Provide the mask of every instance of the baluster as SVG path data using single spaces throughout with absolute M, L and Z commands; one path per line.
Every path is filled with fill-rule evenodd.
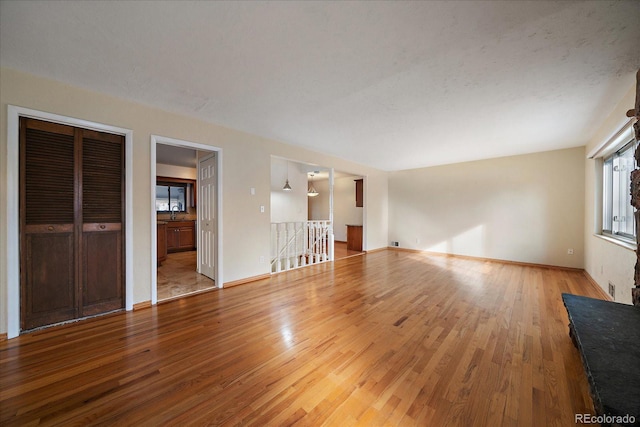
M 287 267 L 286 270 L 292 269 L 291 268 L 291 250 L 290 233 L 291 223 L 287 223 L 287 227 L 286 250 L 286 263 Z
M 298 247 L 298 252 L 296 258 L 298 261 L 298 265 L 302 266 L 303 265 L 304 265 L 304 235 L 303 236 L 304 230 L 304 222 L 299 222 L 298 225 L 298 233 L 296 239 L 296 240 Z
M 328 244 L 327 235 L 327 223 L 325 220 L 323 223 L 323 247 L 324 245 L 323 252 L 323 261 L 327 261 Z
M 300 265 L 303 266 L 305 265 L 304 259 L 305 253 L 304 244 L 305 238 L 304 240 L 305 222 L 301 222 L 300 224 L 299 235 L 299 242 L 298 240 L 299 245 L 299 249 Z
M 317 238 L 318 242 L 317 249 L 318 262 L 322 262 L 322 243 L 323 245 L 322 236 L 322 227 L 321 222 L 318 223 L 317 232 Z
M 307 264 L 306 261 L 306 234 L 307 226 L 306 222 L 302 222 L 301 227 L 301 255 L 302 253 L 301 260 L 301 266 L 305 266 Z
M 312 233 L 313 228 L 313 224 L 310 220 L 308 223 L 306 234 L 307 238 L 307 243 L 306 248 L 308 264 L 313 264 L 312 249 L 313 242 Z
M 283 271 L 284 267 L 285 267 L 283 263 L 283 249 L 284 251 L 283 241 L 285 237 L 285 231 L 284 227 L 282 223 L 278 224 L 279 233 L 278 246 L 278 259 L 279 267 L 280 271 Z
M 322 236 L 322 261 L 325 262 L 326 260 L 326 251 L 327 247 L 326 240 L 326 226 L 323 224 L 321 236 Z
M 283 258 L 285 265 L 285 271 L 290 269 L 289 260 L 289 223 L 285 223 L 285 236 L 284 247 Z
M 281 270 L 286 270 L 285 258 L 286 242 L 286 224 L 284 223 L 282 224 L 281 225 L 281 233 L 280 252 L 279 257 L 281 265 Z
M 293 249 L 294 251 L 293 256 L 294 268 L 300 267 L 299 266 L 299 250 L 298 246 L 299 232 L 299 222 L 295 222 L 294 225 L 294 234 Z
M 319 227 L 315 227 L 314 230 L 314 258 L 316 263 L 320 262 L 319 261 L 318 253 L 319 251 Z
M 327 260 L 327 247 L 328 249 L 327 240 L 327 234 L 326 221 L 325 224 L 323 226 L 323 230 L 322 234 L 323 238 L 323 261 L 326 262 Z
M 281 270 L 281 261 L 280 256 L 281 258 L 280 249 L 280 245 L 281 233 L 280 224 L 276 224 L 276 247 L 277 249 L 275 254 L 276 266 L 276 272 L 280 272 Z
M 317 240 L 318 234 L 318 230 L 317 223 L 314 223 L 314 228 L 313 247 L 313 251 L 314 263 L 318 262 L 317 254 L 318 248 L 318 238 Z
M 310 264 L 314 264 L 316 260 L 315 259 L 315 222 L 310 223 L 309 237 L 310 235 L 310 246 L 309 250 L 310 254 Z
M 298 242 L 299 236 L 299 222 L 294 222 L 293 224 L 292 222 L 294 229 L 294 235 L 292 243 L 292 249 L 293 253 L 292 256 L 292 260 L 294 267 L 294 268 L 299 266 L 299 246 Z

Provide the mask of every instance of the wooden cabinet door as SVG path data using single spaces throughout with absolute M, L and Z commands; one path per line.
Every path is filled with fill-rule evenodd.
M 347 250 L 362 251 L 362 241 L 363 227 L 356 225 L 347 225 Z
M 181 227 L 178 229 L 179 237 L 179 248 L 187 250 L 192 250 L 195 246 L 195 239 L 194 226 L 193 225 L 186 227 Z
M 167 228 L 167 251 L 170 252 L 175 251 L 179 246 L 179 238 L 178 229 L 172 225 L 168 225 Z
M 363 179 L 358 179 L 353 181 L 355 181 L 355 193 L 356 207 L 363 207 Z
M 194 221 L 177 221 L 175 222 L 170 222 L 167 226 L 167 251 L 170 252 L 186 251 L 195 249 L 195 225 Z
M 167 224 L 157 224 L 157 261 L 158 267 L 164 261 L 166 260 L 167 256 Z
M 122 228 L 124 221 L 124 137 L 26 118 L 20 119 L 20 195 L 21 329 L 25 330 L 113 310 L 124 307 L 124 252 Z

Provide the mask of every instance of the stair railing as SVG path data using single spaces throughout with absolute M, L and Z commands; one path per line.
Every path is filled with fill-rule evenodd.
M 333 231 L 331 221 L 325 220 L 313 220 L 315 221 L 271 223 L 271 271 L 274 273 L 328 261 L 333 259 L 332 248 Z

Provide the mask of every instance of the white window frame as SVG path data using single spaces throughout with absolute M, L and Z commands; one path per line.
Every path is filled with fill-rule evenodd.
M 636 246 L 635 225 L 635 214 L 631 216 L 633 234 L 627 233 L 622 224 L 623 220 L 629 219 L 624 209 L 630 201 L 628 181 L 628 176 L 635 167 L 635 161 L 626 168 L 620 163 L 623 154 L 630 148 L 632 157 L 638 144 L 635 140 L 633 129 L 633 119 L 626 122 L 616 133 L 589 153 L 587 157 L 596 160 L 598 170 L 596 188 L 599 195 L 599 203 L 596 203 L 596 234 L 614 242 L 618 242 L 627 247 Z M 624 195 L 625 200 L 620 200 L 620 195 Z M 619 188 L 622 181 L 625 188 Z M 624 180 L 619 178 L 624 174 Z
M 629 194 L 630 186 L 629 174 L 635 169 L 635 161 L 632 159 L 638 144 L 635 140 L 631 140 L 617 151 L 603 159 L 603 200 L 602 233 L 606 236 L 632 242 L 636 241 L 634 209 L 631 207 Z

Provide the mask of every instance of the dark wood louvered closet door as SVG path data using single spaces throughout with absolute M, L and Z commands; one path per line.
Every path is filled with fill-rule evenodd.
M 28 329 L 77 317 L 77 302 L 75 268 L 75 235 L 74 230 L 75 216 L 74 197 L 76 184 L 74 167 L 75 145 L 75 130 L 71 127 L 21 118 L 20 133 L 21 175 L 20 179 L 21 235 L 21 311 L 22 329 Z
M 84 316 L 96 314 L 118 309 L 124 307 L 122 247 L 122 226 L 124 214 L 124 138 L 121 136 L 84 130 L 82 142 L 82 272 L 83 284 L 82 303 Z
M 124 308 L 123 256 L 124 182 L 124 137 L 31 119 L 21 118 L 20 129 L 21 306 L 21 329 L 26 330 L 67 320 L 75 319 Z

